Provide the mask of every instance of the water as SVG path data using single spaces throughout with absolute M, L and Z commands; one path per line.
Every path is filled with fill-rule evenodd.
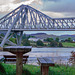
M 52 60 L 56 63 L 61 63 L 59 62 L 67 64 L 71 55 L 71 51 L 75 51 L 75 48 L 32 48 L 32 51 L 26 54 L 30 55 L 29 56 L 28 63 L 37 64 L 38 61 L 37 60 L 38 57 L 47 57 Z
M 75 51 L 75 48 L 32 48 L 32 51 L 26 54 L 29 55 L 28 62 L 28 64 L 32 64 L 36 65 L 38 61 L 37 60 L 38 57 L 47 57 L 56 63 L 56 62 L 59 63 L 60 63 L 60 61 L 61 59 L 61 62 L 66 63 L 67 63 L 71 55 L 71 51 Z M 4 54 L 9 55 L 13 54 L 9 52 L 0 52 L 0 57 Z

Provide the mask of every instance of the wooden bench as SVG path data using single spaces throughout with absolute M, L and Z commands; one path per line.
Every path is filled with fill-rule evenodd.
M 9 62 L 16 62 L 16 55 L 4 55 L 4 59 L 5 57 L 4 62 L 4 63 Z M 27 59 L 29 56 L 28 55 L 24 55 L 23 58 L 23 64 L 26 64 L 27 60 Z
M 41 66 L 41 75 L 48 75 L 49 70 L 49 66 L 55 66 L 55 64 L 49 59 L 45 57 L 46 58 L 37 58 L 38 61 L 40 66 Z

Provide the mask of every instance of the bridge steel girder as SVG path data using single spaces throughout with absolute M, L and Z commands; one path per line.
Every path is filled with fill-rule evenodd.
M 52 18 L 35 9 L 27 5 L 22 5 L 20 6 L 8 14 L 4 16 L 4 17 L 0 19 L 0 31 L 5 30 L 3 31 L 7 31 L 7 33 L 2 42 L 1 45 L 2 47 L 4 45 L 5 41 L 12 30 L 13 31 L 20 31 L 18 32 L 27 31 L 75 31 L 75 17 L 71 18 Z
M 9 40 L 13 35 L 14 34 L 11 35 L 7 38 L 5 43 L 12 46 L 13 46 L 17 45 Z M 0 43 L 2 41 L 4 37 L 0 35 Z
M 75 28 L 75 17 L 71 18 L 52 18 L 48 16 L 33 8 L 27 5 L 21 5 L 21 6 L 13 11 L 12 12 L 1 19 L 0 20 L 0 30 L 8 30 L 12 24 L 14 20 L 14 18 L 18 13 L 19 11 L 20 13 L 20 14 L 18 18 L 20 19 L 14 23 L 16 24 L 14 24 L 12 30 L 15 30 L 13 31 L 18 30 L 24 30 L 22 31 L 30 30 L 28 31 L 33 30 L 31 31 L 38 30 L 36 31 L 41 30 L 39 31 L 44 30 L 50 30 L 48 31 L 52 30 L 56 31 L 54 30 L 61 30 L 59 29 L 63 30 L 67 29 L 65 30 L 69 29 L 67 30 L 71 29 L 74 30 Z M 21 8 L 22 8 L 22 11 L 18 10 Z
M 12 24 L 8 30 L 0 46 L 3 47 L 4 43 L 5 45 L 6 40 L 10 33 L 14 25 L 18 19 L 20 12 L 22 9 L 22 7 L 20 10 L 14 19 L 14 20 Z

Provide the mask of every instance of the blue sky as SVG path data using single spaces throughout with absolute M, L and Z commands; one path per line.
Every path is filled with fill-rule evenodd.
M 75 0 L 0 0 L 0 18 L 17 7 L 20 6 L 21 4 L 29 5 L 37 9 L 37 10 L 39 10 L 47 15 L 54 18 L 59 18 L 59 17 L 61 18 L 61 17 L 75 17 Z M 48 33 L 48 34 L 56 34 L 56 35 L 62 35 L 62 34 L 75 34 L 75 32 L 74 32 L 73 31 L 71 32 L 71 31 L 69 32 L 62 31 L 60 32 L 58 31 L 56 32 L 54 31 L 54 32 L 50 31 L 47 32 L 45 31 L 46 33 Z M 30 32 L 26 32 L 26 33 L 30 33 Z M 31 33 L 34 33 L 34 32 L 31 32 Z M 35 32 L 36 34 L 37 32 Z

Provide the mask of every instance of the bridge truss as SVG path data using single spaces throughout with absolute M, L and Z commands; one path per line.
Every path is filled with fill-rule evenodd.
M 7 38 L 8 38 L 8 37 L 10 33 L 11 32 L 15 33 L 17 38 L 17 42 L 19 46 L 21 43 L 21 42 L 23 31 L 75 31 L 75 17 L 71 18 L 52 18 L 35 9 L 27 5 L 22 5 L 20 6 L 11 12 L 6 15 L 0 19 L 0 31 L 7 31 L 7 32 L 3 40 L 2 41 L 0 46 L 2 47 L 5 43 Z M 17 34 L 20 33 L 20 38 L 17 37 Z

